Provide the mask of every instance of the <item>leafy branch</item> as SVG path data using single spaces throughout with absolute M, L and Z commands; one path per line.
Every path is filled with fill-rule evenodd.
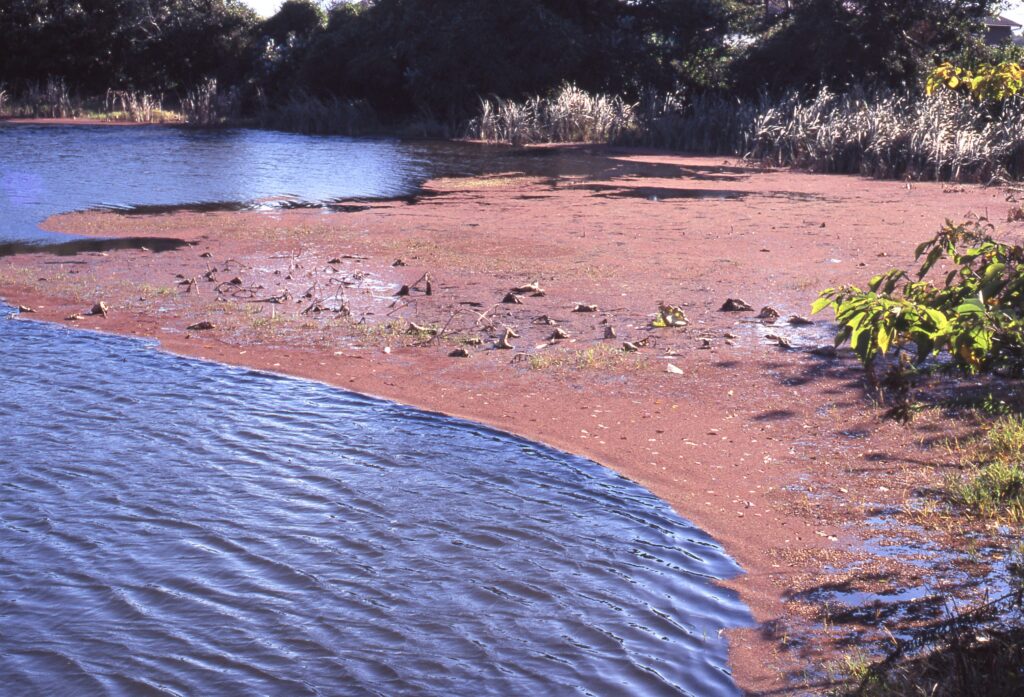
M 945 89 L 966 92 L 978 101 L 998 104 L 1020 91 L 1024 83 L 1024 71 L 1017 62 L 1003 62 L 996 65 L 982 64 L 974 70 L 967 69 L 945 62 L 934 69 L 929 75 L 926 82 L 926 93 L 930 96 L 937 90 Z
M 1024 247 L 997 242 L 991 236 L 993 226 L 976 221 L 957 225 L 948 220 L 936 236 L 916 247 L 915 257 L 921 264 L 913 279 L 906 270 L 894 269 L 870 279 L 867 291 L 851 285 L 824 290 L 812 307 L 813 314 L 832 307 L 840 328 L 835 341 L 837 347 L 847 342 L 868 369 L 877 358 L 891 352 L 912 351 L 916 364 L 942 352 L 949 353 L 956 365 L 967 372 L 1002 371 L 1020 375 L 1024 367 Z M 946 271 L 940 285 L 925 278 L 940 268 Z

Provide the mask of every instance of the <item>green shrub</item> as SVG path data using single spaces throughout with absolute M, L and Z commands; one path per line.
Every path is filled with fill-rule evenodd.
M 945 89 L 965 92 L 981 103 L 1001 103 L 1024 87 L 1024 73 L 1018 63 L 1006 61 L 996 65 L 983 63 L 973 70 L 955 66 L 947 61 L 935 68 L 926 80 L 926 93 L 930 96 L 937 90 Z
M 913 279 L 906 270 L 894 269 L 871 279 L 866 291 L 852 285 L 824 290 L 812 308 L 813 313 L 832 307 L 840 328 L 835 345 L 849 344 L 866 367 L 888 353 L 912 353 L 917 364 L 935 354 L 946 353 L 964 372 L 997 371 L 1019 376 L 1024 370 L 1024 247 L 997 242 L 991 236 L 991 225 L 975 222 L 956 225 L 948 221 L 937 235 L 917 248 L 915 257 L 922 262 Z M 947 272 L 938 285 L 924 278 L 939 267 Z

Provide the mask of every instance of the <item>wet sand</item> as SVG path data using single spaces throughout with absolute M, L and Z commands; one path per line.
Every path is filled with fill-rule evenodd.
M 647 175 L 537 179 L 515 173 L 428 182 L 422 199 L 360 204 L 338 213 L 312 209 L 265 212 L 179 212 L 154 216 L 93 212 L 60 215 L 45 222 L 45 229 L 100 237 L 177 238 L 190 245 L 159 253 L 145 248 L 87 252 L 73 256 L 22 254 L 0 259 L 0 297 L 37 311 L 28 317 L 159 340 L 168 351 L 294 375 L 489 424 L 598 461 L 644 485 L 721 542 L 748 573 L 729 583 L 751 607 L 761 627 L 732 633 L 732 663 L 737 680 L 746 691 L 777 693 L 814 674 L 822 660 L 844 649 L 832 633 L 818 631 L 814 603 L 794 602 L 849 576 L 851 563 L 877 565 L 862 548 L 867 518 L 905 503 L 924 482 L 934 482 L 948 456 L 933 446 L 950 432 L 941 413 L 924 413 L 910 429 L 883 420 L 865 390 L 859 364 L 845 351 L 834 359 L 809 352 L 832 341 L 826 316 L 805 327 L 789 325 L 787 317 L 807 314 L 818 290 L 912 263 L 913 247 L 933 235 L 944 219 L 984 212 L 999 221 L 1011 206 L 1000 189 L 891 182 L 757 169 L 729 160 L 597 149 L 591 156 L 603 164 L 645 162 Z M 687 327 L 655 329 L 650 325 L 661 301 L 685 310 Z M 754 312 L 720 312 L 726 298 L 744 298 Z M 520 292 L 518 302 L 502 302 L 511 289 L 533 283 L 544 293 Z M 754 319 L 764 305 L 782 315 L 772 326 Z M 100 299 L 110 308 L 106 317 L 85 315 Z M 1024 230 L 1019 223 L 999 226 L 1004 237 Z M 495 348 L 510 328 L 512 349 Z M 441 329 L 439 337 L 409 327 Z M 556 326 L 569 338 L 551 340 Z M 464 347 L 468 359 L 448 355 Z M 207 321 L 213 329 L 186 329 Z

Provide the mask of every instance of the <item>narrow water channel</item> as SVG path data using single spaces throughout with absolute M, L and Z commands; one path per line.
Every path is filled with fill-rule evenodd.
M 148 343 L 5 317 L 11 308 L 0 307 L 0 690 L 13 695 L 586 695 L 735 694 L 722 630 L 749 623 L 748 613 L 735 596 L 712 583 L 740 571 L 718 545 L 645 490 L 592 462 L 462 421 L 357 396 L 324 385 L 172 356 Z M 30 199 L 0 160 L 0 215 Z M 50 177 L 46 191 L 86 201 L 71 178 L 62 183 Z M 19 229 L 11 216 L 0 231 L 10 240 Z M 370 148 L 403 146 L 370 140 Z M 410 155 L 408 172 L 424 165 Z

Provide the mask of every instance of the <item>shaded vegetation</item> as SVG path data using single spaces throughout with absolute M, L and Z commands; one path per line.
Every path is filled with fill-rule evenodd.
M 236 0 L 3 0 L 0 9 L 0 79 L 15 94 L 52 80 L 62 80 L 69 91 L 98 96 L 110 89 L 134 89 L 156 93 L 186 90 L 212 77 L 226 83 L 241 82 L 247 70 L 248 52 L 257 23 L 255 13 Z
M 517 103 L 571 84 L 588 93 L 615 95 L 627 104 L 653 101 L 655 93 L 675 104 L 691 104 L 708 94 L 806 93 L 856 83 L 874 88 L 915 83 L 940 57 L 979 56 L 979 20 L 996 5 L 990 0 L 912 0 L 900 4 L 882 0 L 797 0 L 786 3 L 753 0 L 511 0 L 484 3 L 473 0 L 379 0 L 337 3 L 325 10 L 312 0 L 287 0 L 274 16 L 262 20 L 237 0 L 1 0 L 0 5 L 0 83 L 11 105 L 58 84 L 65 93 L 46 95 L 50 113 L 68 111 L 69 104 L 113 90 L 152 95 L 153 101 L 175 105 L 215 81 L 221 99 L 230 94 L 231 108 L 247 115 L 287 103 L 289 114 L 307 95 L 317 105 L 367 103 L 385 120 L 427 118 L 454 126 L 473 116 L 483 98 L 494 104 Z
M 258 115 L 258 124 L 264 128 L 292 131 L 309 134 L 327 134 L 362 135 L 379 131 L 381 127 L 375 111 L 364 101 L 354 100 L 343 100 L 337 97 L 313 97 L 307 94 L 300 94 L 291 96 L 261 110 Z
M 832 694 L 861 697 L 1013 697 L 1024 692 L 1024 583 L 1021 566 L 1015 562 L 1010 564 L 1011 585 L 1008 592 L 990 601 L 919 630 L 914 639 L 896 641 L 897 646 L 884 658 L 874 662 L 863 656 L 851 659 L 839 670 L 847 685 Z
M 968 50 L 977 50 L 980 20 L 993 12 L 997 4 L 983 0 L 901 0 L 794 0 L 788 9 L 769 18 L 756 41 L 735 63 L 736 86 L 750 93 L 768 87 L 774 90 L 821 84 L 840 91 L 853 84 L 896 88 L 915 83 L 923 70 L 929 68 L 936 55 L 950 56 Z
M 385 113 L 426 111 L 439 118 L 460 118 L 474 111 L 480 96 L 519 97 L 548 91 L 565 81 L 574 82 L 584 89 L 635 95 L 644 85 L 664 90 L 711 83 L 716 61 L 725 51 L 724 37 L 730 26 L 729 4 L 713 0 L 643 0 L 631 4 L 612 0 L 509 0 L 497 4 L 470 0 L 377 0 L 358 12 L 351 6 L 337 6 L 331 13 L 327 28 L 312 46 L 304 75 L 314 93 L 363 98 Z

